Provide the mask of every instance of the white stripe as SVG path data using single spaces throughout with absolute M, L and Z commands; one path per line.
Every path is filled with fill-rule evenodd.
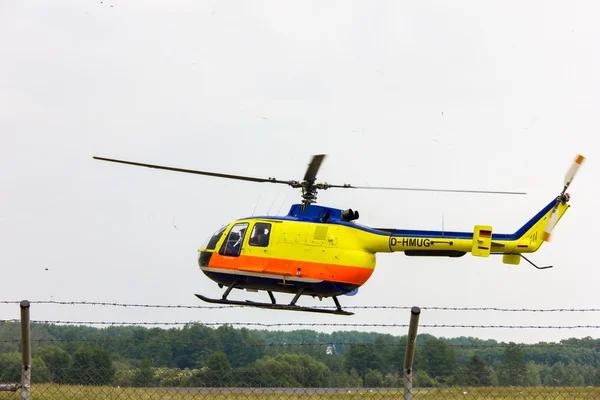
M 201 270 L 211 272 L 228 274 L 254 277 L 274 279 L 279 279 L 287 281 L 295 282 L 316 283 L 320 283 L 324 281 L 310 278 L 302 278 L 298 277 L 288 276 L 273 274 L 267 274 L 250 272 L 235 270 L 222 269 L 218 268 L 200 267 Z

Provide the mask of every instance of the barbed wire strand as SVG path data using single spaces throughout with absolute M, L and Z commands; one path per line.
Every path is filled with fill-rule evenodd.
M 29 302 L 33 304 L 75 305 L 106 306 L 140 308 L 166 308 L 195 309 L 218 309 L 242 307 L 253 307 L 250 305 L 233 305 L 213 306 L 191 305 L 171 305 L 149 304 L 108 302 L 76 301 L 34 300 Z M 424 306 L 419 308 L 423 310 L 454 311 L 487 311 L 510 312 L 600 312 L 600 308 L 555 308 L 547 309 L 525 308 L 478 307 L 457 307 L 435 306 Z M 399 309 L 408 310 L 414 306 L 398 306 L 376 305 L 365 305 L 363 306 L 346 306 L 345 309 Z M 0 300 L 0 304 L 20 304 L 21 300 Z M 307 308 L 319 308 L 334 309 L 336 306 L 307 306 Z
M 225 347 L 239 348 L 254 347 L 294 347 L 327 346 L 356 346 L 379 347 L 405 347 L 407 343 L 382 343 L 360 342 L 331 342 L 305 343 L 251 343 L 245 344 L 237 342 L 229 343 L 219 343 Z M 133 343 L 145 343 L 154 345 L 158 344 L 179 345 L 199 345 L 197 341 L 177 341 L 130 339 L 116 339 L 105 338 L 103 339 L 35 339 L 30 341 L 33 343 L 122 343 L 128 344 Z M 445 342 L 441 343 L 418 343 L 414 345 L 417 347 L 446 347 L 466 349 L 491 349 L 512 347 L 512 345 L 506 343 L 488 344 L 455 344 Z M 592 346 L 586 345 L 555 343 L 540 343 L 526 344 L 522 343 L 514 345 L 523 348 L 558 348 L 583 349 L 596 350 L 600 349 L 600 342 Z M 21 342 L 20 338 L 10 340 L 0 340 L 0 343 L 11 344 L 17 344 Z
M 155 325 L 203 325 L 207 326 L 222 325 L 256 326 L 265 327 L 304 326 L 311 327 L 318 326 L 341 327 L 408 327 L 409 324 L 362 323 L 303 323 L 297 322 L 275 323 L 247 322 L 196 322 L 192 321 L 184 322 L 144 322 L 90 321 L 72 321 L 50 320 L 31 320 L 30 323 L 51 324 L 68 324 L 91 325 L 128 325 L 132 326 Z M 426 328 L 489 328 L 493 329 L 497 328 L 502 329 L 600 329 L 600 325 L 571 325 L 567 326 L 555 325 L 479 325 L 457 324 L 420 324 L 419 327 Z M 21 322 L 15 318 L 10 320 L 0 320 L 0 322 Z

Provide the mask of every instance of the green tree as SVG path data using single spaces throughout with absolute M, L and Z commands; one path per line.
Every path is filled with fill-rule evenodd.
M 422 352 L 423 357 L 421 362 L 423 365 L 425 370 L 430 377 L 435 378 L 441 383 L 446 385 L 453 384 L 456 380 L 456 375 L 458 371 L 458 365 L 456 359 L 456 355 L 453 349 L 448 346 L 447 341 L 436 339 L 434 340 L 428 340 L 423 347 Z
M 50 379 L 52 382 L 59 383 L 68 383 L 68 373 L 72 363 L 72 358 L 66 351 L 59 347 L 54 345 L 49 345 L 35 350 L 33 354 L 43 359 L 49 371 Z
M 553 365 L 551 369 L 552 379 L 551 386 L 579 386 L 584 384 L 584 378 L 579 367 L 572 363 L 566 365 L 562 362 L 558 362 Z
M 595 370 L 593 366 L 588 364 L 584 364 L 580 366 L 581 375 L 582 373 L 584 380 L 584 385 L 587 386 L 593 386 L 594 382 L 594 378 Z
M 384 382 L 382 373 L 380 371 L 376 370 L 368 369 L 365 375 L 364 382 L 364 386 L 367 387 L 376 388 L 383 387 Z
M 263 342 L 251 336 L 248 332 L 236 346 L 230 345 L 226 351 L 232 367 L 234 368 L 251 365 L 253 363 L 264 356 L 265 352 L 265 347 Z
M 191 324 L 185 326 L 177 335 L 179 343 L 172 348 L 172 354 L 175 366 L 183 369 L 188 368 L 200 367 L 204 365 L 211 354 L 221 348 L 218 339 L 215 334 L 215 330 L 199 324 Z
M 206 365 L 207 369 L 204 374 L 207 382 L 207 386 L 220 387 L 228 386 L 230 385 L 232 369 L 227 356 L 224 352 L 216 352 L 209 357 Z
M 355 369 L 353 369 L 348 373 L 347 378 L 347 385 L 345 386 L 354 387 L 362 387 L 363 385 L 363 380 Z
M 50 374 L 48 369 L 43 359 L 36 357 L 32 357 L 31 361 L 32 377 L 32 383 L 45 383 L 50 382 Z
M 283 354 L 276 358 L 287 364 L 292 366 L 297 380 L 304 387 L 322 387 L 327 386 L 331 376 L 331 372 L 324 363 L 319 361 L 312 357 L 304 354 Z
M 557 362 L 552 366 L 551 371 L 552 382 L 551 385 L 554 386 L 567 386 L 567 375 L 568 371 L 566 369 L 565 365 L 561 362 Z
M 552 372 L 552 368 L 547 365 L 540 365 L 540 370 L 539 372 L 541 384 L 544 386 L 551 386 L 553 385 Z
M 363 387 L 363 381 L 356 370 L 352 369 L 349 373 L 344 371 L 337 372 L 332 374 L 328 386 L 334 388 L 341 388 L 339 387 L 348 388 L 358 388 Z
M 253 369 L 255 374 L 252 378 L 256 386 L 267 387 L 324 387 L 329 386 L 332 374 L 325 364 L 306 354 L 280 354 L 274 358 L 268 356 L 256 362 Z
M 21 378 L 21 367 L 22 361 L 21 354 L 16 351 L 8 353 L 0 354 L 0 382 L 4 382 L 15 383 L 20 382 Z
M 245 369 L 240 369 L 236 383 L 242 384 L 247 381 L 248 386 L 259 387 L 300 387 L 301 385 L 298 378 L 295 373 L 297 366 L 289 363 L 281 358 L 284 355 L 279 355 L 276 357 L 267 356 L 256 361 L 254 365 Z M 295 357 L 298 355 L 291 355 Z
M 364 381 L 366 373 L 369 369 L 378 370 L 382 367 L 382 360 L 378 354 L 376 353 L 373 345 L 365 344 L 358 344 L 350 347 L 349 351 L 344 356 L 344 371 L 349 372 L 353 369 L 355 369 Z
M 22 357 L 20 352 L 12 352 L 8 353 L 0 354 L 0 382 L 5 383 L 17 383 L 21 381 Z M 31 361 L 32 377 L 32 383 L 42 383 L 50 381 L 50 374 L 44 360 L 38 357 L 32 357 Z
M 482 358 L 477 355 L 473 355 L 465 364 L 464 371 L 465 383 L 469 386 L 487 386 L 491 384 L 492 376 L 490 370 L 488 366 Z
M 336 373 L 342 371 L 343 371 L 343 366 L 344 360 L 343 356 L 336 354 L 332 354 L 324 357 L 321 361 L 328 367 L 331 372 Z
M 380 335 L 375 338 L 374 345 L 374 350 L 378 357 L 381 361 L 380 365 L 378 369 L 383 375 L 393 371 L 397 372 L 401 371 L 394 368 L 397 361 L 396 356 L 393 350 L 398 348 L 398 339 L 391 335 Z M 404 358 L 402 356 L 401 361 L 403 362 Z
M 526 366 L 522 349 L 513 342 L 510 342 L 503 354 L 501 360 L 498 373 L 499 383 L 505 386 L 520 386 L 524 384 L 526 370 Z
M 74 353 L 73 360 L 69 375 L 71 383 L 94 385 L 103 385 L 110 384 L 117 370 L 113 366 L 108 352 L 99 348 L 81 348 Z
M 0 354 L 4 353 L 8 353 L 16 351 L 19 351 L 20 347 L 18 339 L 21 333 L 20 330 L 20 326 L 18 323 L 10 322 L 0 322 L 0 338 L 9 339 L 16 339 L 14 340 L 8 340 L 0 342 Z
M 539 386 L 541 385 L 541 377 L 540 373 L 543 367 L 539 365 L 533 361 L 529 361 L 526 365 L 526 372 L 524 378 L 523 384 L 530 387 Z
M 595 371 L 594 378 L 593 382 L 594 386 L 600 386 L 600 363 L 598 363 Z
M 141 362 L 138 368 L 134 371 L 133 378 L 133 386 L 143 387 L 154 386 L 155 373 L 153 368 L 152 363 L 148 358 L 144 358 Z
M 432 388 L 439 387 L 440 383 L 436 379 L 431 377 L 425 371 L 420 370 L 413 372 L 413 388 Z
M 389 364 L 391 371 L 392 371 L 398 374 L 403 375 L 403 367 L 406 354 L 407 336 L 404 336 L 397 340 L 395 344 L 389 351 L 390 357 Z M 420 352 L 415 350 L 415 360 L 413 361 L 413 365 L 415 368 L 419 365 L 420 357 Z M 417 337 L 420 339 L 420 336 Z

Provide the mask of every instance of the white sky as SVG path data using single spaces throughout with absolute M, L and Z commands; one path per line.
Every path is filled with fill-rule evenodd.
M 329 183 L 526 191 L 527 196 L 507 196 L 332 190 L 319 192 L 320 204 L 359 210 L 364 225 L 414 229 L 440 229 L 443 213 L 445 229 L 471 231 L 475 224 L 490 224 L 498 233 L 512 233 L 562 190 L 563 178 L 577 152 L 588 157 L 570 190 L 572 207 L 555 230 L 553 241 L 530 258 L 541 265 L 553 264 L 555 268 L 539 272 L 524 262 L 518 267 L 501 264 L 501 258 L 409 258 L 401 254 L 380 254 L 375 272 L 356 297 L 341 298 L 342 305 L 550 308 L 600 308 L 593 228 L 598 225 L 598 146 L 600 86 L 598 3 L 593 1 L 461 2 L 269 2 L 63 0 L 51 1 L 3 2 L 0 8 L 0 247 L 3 286 L 0 300 L 51 300 L 204 305 L 193 293 L 217 297 L 223 292 L 197 269 L 196 249 L 222 224 L 251 214 L 286 213 L 292 203 L 300 201 L 299 191 L 283 186 L 224 180 L 94 161 L 93 155 L 190 168 L 283 179 L 301 179 L 312 154 L 328 153 L 318 178 Z M 35 305 L 31 312 L 32 320 L 105 321 L 167 321 L 388 324 L 408 323 L 410 311 L 358 310 L 353 318 L 244 308 L 221 310 L 121 309 L 109 307 L 67 307 Z M 600 325 L 600 313 L 503 313 L 423 311 L 422 324 Z M 419 331 L 439 336 L 472 336 L 524 342 L 599 335 L 597 329 L 555 330 L 423 329 Z M 0 305 L 0 319 L 18 318 L 18 305 Z M 267 295 L 235 293 L 232 298 L 268 299 Z M 380 331 L 403 335 L 405 328 Z

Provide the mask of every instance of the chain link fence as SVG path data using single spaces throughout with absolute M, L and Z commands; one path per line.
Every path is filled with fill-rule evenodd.
M 428 334 L 406 335 L 408 324 L 394 324 L 402 328 L 397 336 L 373 332 L 341 331 L 331 334 L 323 334 L 307 329 L 285 332 L 237 328 L 230 324 L 207 324 L 185 323 L 176 328 L 147 327 L 142 324 L 100 323 L 101 329 L 73 321 L 31 321 L 30 327 L 26 309 L 22 308 L 22 320 L 0 320 L 0 399 L 250 399 L 338 399 L 355 398 L 402 399 L 600 399 L 600 338 L 567 339 L 557 343 L 517 344 L 470 338 L 443 339 Z M 414 349 L 410 372 L 405 376 L 405 358 Z M 529 329 L 533 326 L 510 326 L 506 329 Z M 31 381 L 23 381 L 25 364 Z M 540 312 L 546 310 L 513 310 L 517 312 Z M 413 385 L 405 386 L 409 375 Z M 338 324 L 355 327 L 361 324 Z
M 431 339 L 417 346 L 412 388 L 408 397 L 403 388 L 402 359 L 396 359 L 406 348 L 399 344 L 352 343 L 307 344 L 300 346 L 272 346 L 269 352 L 244 366 L 232 367 L 230 360 L 237 356 L 221 351 L 207 351 L 197 367 L 183 368 L 165 366 L 152 359 L 126 360 L 101 348 L 97 342 L 61 342 L 62 346 L 52 344 L 39 346 L 33 351 L 31 393 L 31 399 L 236 399 L 367 398 L 390 399 L 410 398 L 439 399 L 469 398 L 478 399 L 600 399 L 600 367 L 595 356 L 599 348 L 587 348 L 578 359 L 588 359 L 590 364 L 549 360 L 547 364 L 528 360 L 526 356 L 547 348 L 547 354 L 557 359 L 555 346 L 524 346 L 513 344 L 498 346 L 452 346 L 438 339 Z M 0 382 L 19 382 L 21 375 L 21 353 L 14 351 L 0 354 Z M 18 393 L 0 393 L 0 399 L 18 399 Z M 241 352 L 258 347 L 237 346 Z M 334 349 L 344 349 L 344 354 L 335 353 Z M 157 343 L 145 342 L 146 347 Z M 69 347 L 75 351 L 70 355 Z
M 368 370 L 362 375 L 356 371 L 346 372 L 332 372 L 322 364 L 309 365 L 300 358 L 291 358 L 284 362 L 285 357 L 265 361 L 262 365 L 243 368 L 205 367 L 197 369 L 177 369 L 151 366 L 150 362 L 133 369 L 117 369 L 113 367 L 75 365 L 67 369 L 33 368 L 33 382 L 31 388 L 32 399 L 204 399 L 237 398 L 241 399 L 362 398 L 399 399 L 405 396 L 402 376 L 396 370 L 384 374 L 377 370 Z M 593 380 L 589 382 L 577 372 L 573 373 L 551 368 L 543 377 L 528 369 L 524 375 L 507 377 L 514 380 L 515 385 L 501 384 L 493 373 L 466 374 L 448 375 L 448 371 L 434 371 L 441 373 L 434 378 L 425 372 L 415 372 L 411 393 L 413 398 L 438 399 L 470 398 L 503 399 L 600 399 L 600 389 Z M 16 399 L 19 395 L 10 393 L 0 393 L 0 399 Z M 3 370 L 3 376 L 11 375 Z

